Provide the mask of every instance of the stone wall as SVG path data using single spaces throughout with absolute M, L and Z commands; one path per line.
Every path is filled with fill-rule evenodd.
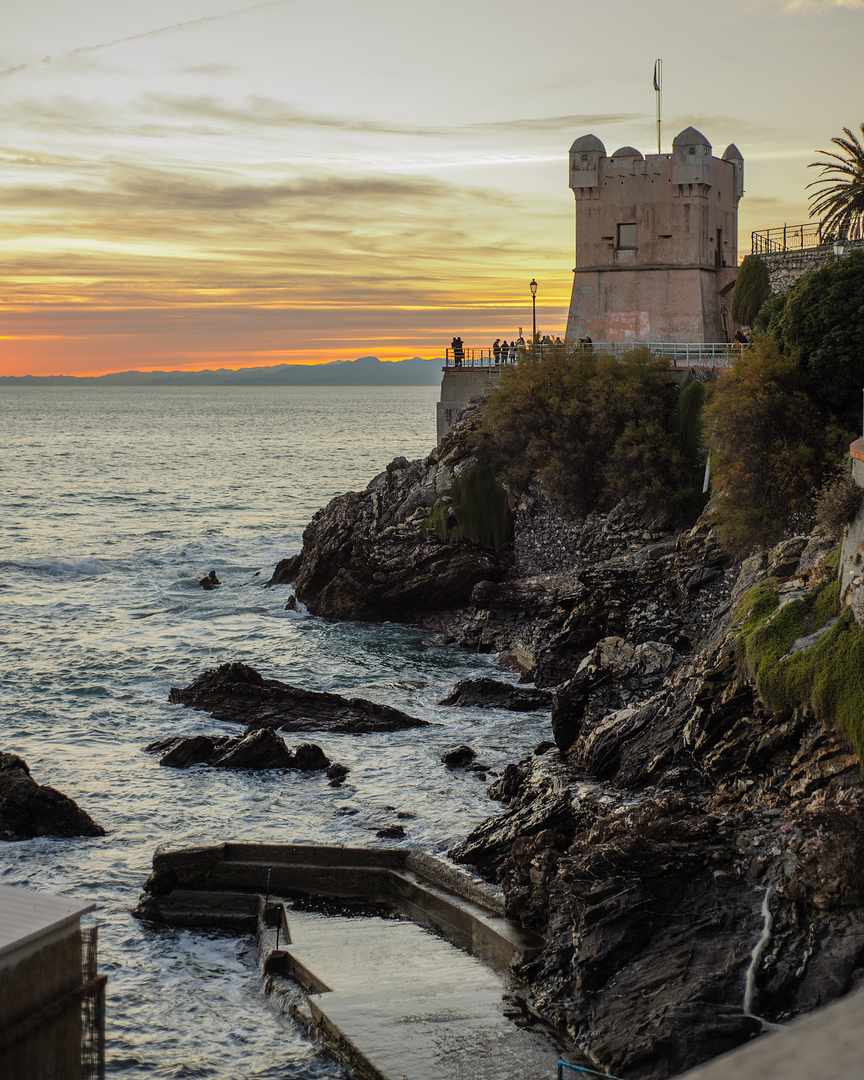
M 767 266 L 772 294 L 782 293 L 788 290 L 807 272 L 835 260 L 832 244 L 828 243 L 816 247 L 768 253 L 761 253 L 760 257 Z M 864 241 L 847 241 L 846 252 L 856 248 L 864 247 Z
M 437 438 L 439 443 L 456 421 L 460 412 L 471 400 L 481 397 L 491 385 L 497 384 L 500 369 L 485 367 L 473 367 L 449 368 L 443 370 L 441 389 L 441 397 L 437 405 Z

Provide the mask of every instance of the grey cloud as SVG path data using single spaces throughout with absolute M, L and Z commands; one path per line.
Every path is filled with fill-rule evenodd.
M 393 135 L 427 137 L 474 136 L 485 133 L 567 132 L 600 125 L 633 122 L 641 117 L 637 114 L 577 114 L 483 122 L 460 125 L 418 125 L 381 122 L 343 116 L 314 113 L 297 109 L 275 98 L 249 97 L 245 106 L 234 106 L 208 95 L 193 96 L 155 94 L 147 96 L 147 103 L 165 115 L 270 127 L 302 127 Z
M 236 66 L 225 63 L 210 63 L 188 66 L 179 69 L 180 73 L 185 74 L 222 77 L 235 74 L 243 70 Z

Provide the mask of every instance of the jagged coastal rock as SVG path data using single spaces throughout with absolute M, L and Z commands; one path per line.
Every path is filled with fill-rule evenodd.
M 160 754 L 160 766 L 183 769 L 202 764 L 223 769 L 248 769 L 252 770 L 289 769 L 304 771 L 326 771 L 333 765 L 320 746 L 310 743 L 301 743 L 292 751 L 272 728 L 251 728 L 241 737 L 198 735 L 184 738 L 178 737 L 157 741 L 144 748 L 147 753 Z
M 304 533 L 302 554 L 279 563 L 269 584 L 293 584 L 295 597 L 317 615 L 344 619 L 408 618 L 466 601 L 477 582 L 501 578 L 505 568 L 498 556 L 475 545 L 446 543 L 421 525 L 438 499 L 449 489 L 458 471 L 470 464 L 472 451 L 465 438 L 474 424 L 470 417 L 459 422 L 429 457 L 413 462 L 398 457 L 361 492 L 350 492 L 334 499 L 314 516 Z
M 704 518 L 681 534 L 664 510 L 631 502 L 582 520 L 564 520 L 536 489 L 513 502 L 514 543 L 497 557 L 467 542 L 434 545 L 436 578 L 449 581 L 447 563 L 474 569 L 459 585 L 427 603 L 429 541 L 420 524 L 447 481 L 447 463 L 468 461 L 469 419 L 424 462 L 397 461 L 365 491 L 330 503 L 305 533 L 303 551 L 281 574 L 313 612 L 354 617 L 409 616 L 463 647 L 498 655 L 499 663 L 552 696 L 548 721 L 534 714 L 541 740 L 533 756 L 507 766 L 488 793 L 505 804 L 450 853 L 502 886 L 509 915 L 546 938 L 543 953 L 519 971 L 540 1013 L 561 1026 L 600 1067 L 630 1080 L 663 1080 L 757 1036 L 767 1024 L 780 1023 L 842 995 L 864 980 L 864 785 L 857 755 L 845 735 L 826 729 L 805 704 L 772 711 L 760 698 L 741 651 L 735 611 L 752 588 L 770 581 L 785 605 L 835 574 L 826 562 L 835 544 L 818 532 L 786 540 L 774 550 L 734 564 Z M 486 686 L 464 686 L 446 700 L 482 706 Z M 503 683 L 489 690 L 500 708 L 513 687 Z M 495 572 L 480 573 L 485 557 Z
M 426 725 L 426 721 L 416 718 L 389 706 L 377 704 L 362 698 L 346 698 L 337 694 L 306 690 L 272 679 L 266 679 L 246 664 L 230 663 L 206 672 L 185 688 L 172 688 L 169 695 L 171 702 L 208 712 L 215 719 L 240 723 L 251 729 L 269 728 L 295 732 L 328 731 L 356 734 L 403 730 Z
M 558 688 L 551 720 L 557 744 L 506 770 L 489 792 L 509 804 L 505 813 L 485 821 L 450 856 L 476 866 L 504 887 L 509 915 L 546 936 L 547 946 L 539 960 L 523 971 L 541 1011 L 562 1024 L 599 1064 L 627 1077 L 666 1078 L 758 1035 L 764 1023 L 782 1022 L 842 995 L 864 980 L 864 879 L 858 869 L 864 848 L 864 786 L 857 756 L 844 735 L 828 730 L 803 707 L 773 715 L 761 702 L 739 660 L 730 614 L 747 588 L 782 571 L 788 597 L 810 586 L 831 546 L 818 536 L 786 544 L 773 554 L 746 562 L 702 648 L 676 661 L 656 642 L 646 648 L 618 637 L 604 639 L 582 658 L 576 675 Z M 769 917 L 773 925 L 764 953 L 753 954 Z
M 19 840 L 42 836 L 67 838 L 81 836 L 105 836 L 105 830 L 100 826 L 70 798 L 51 787 L 39 784 L 32 778 L 29 767 L 24 759 L 12 753 L 0 753 L 0 840 Z
M 439 704 L 465 707 L 488 708 L 502 708 L 512 711 L 533 711 L 550 708 L 553 694 L 549 691 L 520 686 L 515 686 L 497 679 L 482 677 L 461 680 Z

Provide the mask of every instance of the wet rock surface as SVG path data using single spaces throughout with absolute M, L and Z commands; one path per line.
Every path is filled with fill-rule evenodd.
M 241 737 L 214 736 L 198 735 L 185 738 L 171 738 L 155 742 L 144 748 L 147 753 L 162 755 L 159 762 L 161 766 L 182 769 L 201 764 L 224 769 L 247 769 L 251 770 L 290 769 L 302 771 L 327 771 L 344 779 L 348 772 L 347 767 L 332 764 L 320 746 L 310 743 L 301 743 L 292 751 L 278 734 L 271 728 L 251 728 Z
M 42 836 L 67 838 L 81 836 L 105 836 L 105 830 L 100 826 L 68 796 L 47 785 L 40 785 L 32 778 L 29 767 L 24 759 L 15 754 L 0 752 L 0 840 L 13 841 Z
M 296 732 L 330 731 L 356 734 L 393 731 L 425 726 L 427 722 L 390 707 L 359 698 L 346 698 L 337 694 L 305 690 L 273 679 L 266 679 L 247 664 L 231 663 L 206 672 L 185 688 L 172 688 L 169 695 L 170 702 L 205 711 L 215 719 L 240 723 L 249 728 L 270 728 Z
M 476 753 L 472 748 L 465 744 L 461 744 L 448 750 L 441 756 L 441 760 L 448 768 L 455 769 L 464 769 L 475 761 Z
M 462 680 L 455 685 L 452 692 L 438 703 L 442 705 L 482 708 L 501 708 L 513 711 L 532 711 L 551 708 L 552 696 L 551 691 L 521 686 L 514 686 L 499 679 L 482 677 Z
M 551 720 L 557 744 L 507 768 L 488 793 L 508 805 L 504 813 L 481 824 L 450 856 L 475 866 L 504 889 L 509 914 L 545 936 L 548 944 L 538 960 L 522 969 L 540 1012 L 557 1022 L 605 1069 L 628 1078 L 668 1078 L 756 1036 L 765 1022 L 782 1022 L 836 998 L 864 981 L 864 786 L 857 757 L 843 735 L 827 729 L 803 707 L 777 716 L 765 708 L 739 661 L 729 613 L 747 588 L 781 570 L 789 594 L 811 582 L 829 548 L 818 535 L 744 563 L 698 648 L 683 656 L 664 641 L 603 637 L 583 657 L 574 676 L 557 687 Z M 754 949 L 769 925 L 766 948 L 754 961 Z

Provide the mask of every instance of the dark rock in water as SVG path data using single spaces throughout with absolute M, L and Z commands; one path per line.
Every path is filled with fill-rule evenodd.
M 338 786 L 342 784 L 347 777 L 350 771 L 348 767 L 343 764 L 337 763 L 333 763 L 326 769 L 325 774 L 331 781 L 331 786 Z
M 227 737 L 209 736 L 200 735 L 187 738 L 178 738 L 170 741 L 174 744 L 167 748 L 159 762 L 161 766 L 184 769 L 197 764 L 210 763 L 216 754 L 222 750 L 231 740 Z M 163 748 L 155 743 L 155 749 L 145 748 L 153 752 L 157 752 Z
M 348 770 L 343 766 L 333 766 L 321 747 L 310 743 L 299 744 L 294 751 L 290 750 L 282 738 L 271 728 L 251 728 L 241 737 L 199 735 L 190 737 L 161 740 L 146 747 L 145 752 L 162 754 L 159 765 L 182 769 L 199 764 L 225 769 L 248 769 L 252 770 L 291 769 L 301 771 L 319 771 L 332 768 Z
M 208 591 L 219 587 L 221 583 L 217 576 L 215 571 L 211 570 L 208 575 L 201 579 L 200 578 L 199 584 L 203 589 Z
M 285 606 L 285 610 L 292 611 L 298 611 L 298 605 L 296 597 L 294 594 L 291 594 L 286 602 Z
M 473 762 L 476 756 L 475 750 L 464 744 L 460 745 L 445 752 L 440 759 L 450 769 L 465 768 Z
M 211 763 L 215 768 L 264 770 L 294 768 L 294 757 L 282 738 L 270 728 L 250 730 L 240 740 L 230 740 L 213 758 Z
M 38 785 L 32 778 L 27 762 L 16 754 L 0 752 L 0 840 L 12 841 L 42 836 L 50 836 L 66 838 L 80 836 L 105 836 L 105 830 L 97 824 L 74 801 L 52 787 Z
M 450 694 L 439 702 L 440 705 L 456 705 L 465 707 L 500 708 L 516 711 L 530 711 L 548 708 L 552 705 L 552 691 L 516 686 L 488 677 L 464 679 L 457 683 Z
M 331 762 L 319 745 L 309 743 L 301 743 L 294 750 L 292 763 L 290 767 L 302 771 L 319 771 L 328 770 L 331 766 Z
M 298 554 L 284 559 L 277 564 L 271 577 L 266 584 L 272 586 L 283 584 L 292 584 L 296 577 L 302 562 L 302 555 Z
M 393 824 L 383 827 L 376 831 L 376 836 L 380 838 L 395 839 L 405 838 L 406 832 L 404 826 L 397 824 Z
M 254 669 L 242 663 L 230 663 L 204 673 L 185 688 L 172 688 L 169 701 L 207 712 L 216 719 L 240 723 L 248 727 L 275 728 L 287 731 L 331 731 L 357 734 L 384 731 L 395 731 L 424 726 L 428 723 L 394 708 L 359 698 L 346 698 L 336 694 L 305 690 L 271 679 L 265 679 Z

